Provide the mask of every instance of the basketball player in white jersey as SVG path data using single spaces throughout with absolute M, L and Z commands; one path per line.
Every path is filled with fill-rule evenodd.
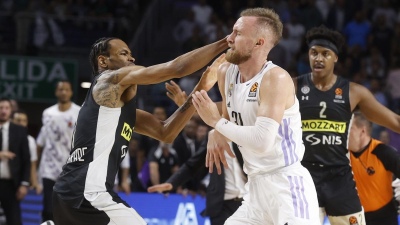
M 318 210 L 318 203 L 315 187 L 309 172 L 300 163 L 304 153 L 304 147 L 302 140 L 301 120 L 298 101 L 295 95 L 295 89 L 292 79 L 286 71 L 267 60 L 268 53 L 278 42 L 282 34 L 282 24 L 277 14 L 272 10 L 263 8 L 245 9 L 234 26 L 233 31 L 228 38 L 229 49 L 225 57 L 228 62 L 221 65 L 218 72 L 218 83 L 223 100 L 222 105 L 222 119 L 218 111 L 216 104 L 210 99 L 205 91 L 196 92 L 192 95 L 194 105 L 202 119 L 216 130 L 209 132 L 208 150 L 206 158 L 206 164 L 212 172 L 214 164 L 220 174 L 221 168 L 221 163 L 228 167 L 224 154 L 225 150 L 234 158 L 228 144 L 227 139 L 237 143 L 244 159 L 244 170 L 248 175 L 248 182 L 245 187 L 247 192 L 240 207 L 224 224 L 229 225 L 247 224 L 258 225 L 319 225 Z

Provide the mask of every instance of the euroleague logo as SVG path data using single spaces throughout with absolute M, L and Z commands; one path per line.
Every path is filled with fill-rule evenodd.
M 351 216 L 349 219 L 349 224 L 352 225 L 359 225 L 357 218 L 355 216 Z

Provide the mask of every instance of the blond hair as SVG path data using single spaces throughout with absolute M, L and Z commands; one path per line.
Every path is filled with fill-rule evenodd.
M 273 10 L 268 8 L 250 8 L 242 11 L 240 15 L 241 17 L 246 16 L 252 16 L 257 17 L 257 22 L 259 26 L 261 29 L 265 28 L 269 28 L 273 35 L 274 36 L 272 41 L 274 46 L 278 43 L 282 36 L 283 25 L 280 19 L 278 14 Z

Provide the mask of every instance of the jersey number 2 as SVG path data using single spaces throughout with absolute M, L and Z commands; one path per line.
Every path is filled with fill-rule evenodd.
M 322 106 L 320 113 L 320 118 L 326 118 L 326 115 L 324 114 L 327 107 L 327 106 L 326 102 L 322 101 L 320 103 L 321 108 Z

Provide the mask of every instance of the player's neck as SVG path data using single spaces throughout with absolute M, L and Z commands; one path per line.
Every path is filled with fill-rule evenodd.
M 329 75 L 320 75 L 312 74 L 311 78 L 313 83 L 314 83 L 315 87 L 322 91 L 324 91 L 328 90 L 336 83 L 337 77 L 335 74 L 331 73 L 327 74 Z
M 265 59 L 260 60 L 256 60 L 250 59 L 249 60 L 245 62 L 238 65 L 239 70 L 241 79 L 241 83 L 245 82 L 251 79 L 260 72 L 266 62 Z
M 70 108 L 72 104 L 72 102 L 58 102 L 58 109 L 62 112 L 67 111 L 69 108 L 70 110 Z

